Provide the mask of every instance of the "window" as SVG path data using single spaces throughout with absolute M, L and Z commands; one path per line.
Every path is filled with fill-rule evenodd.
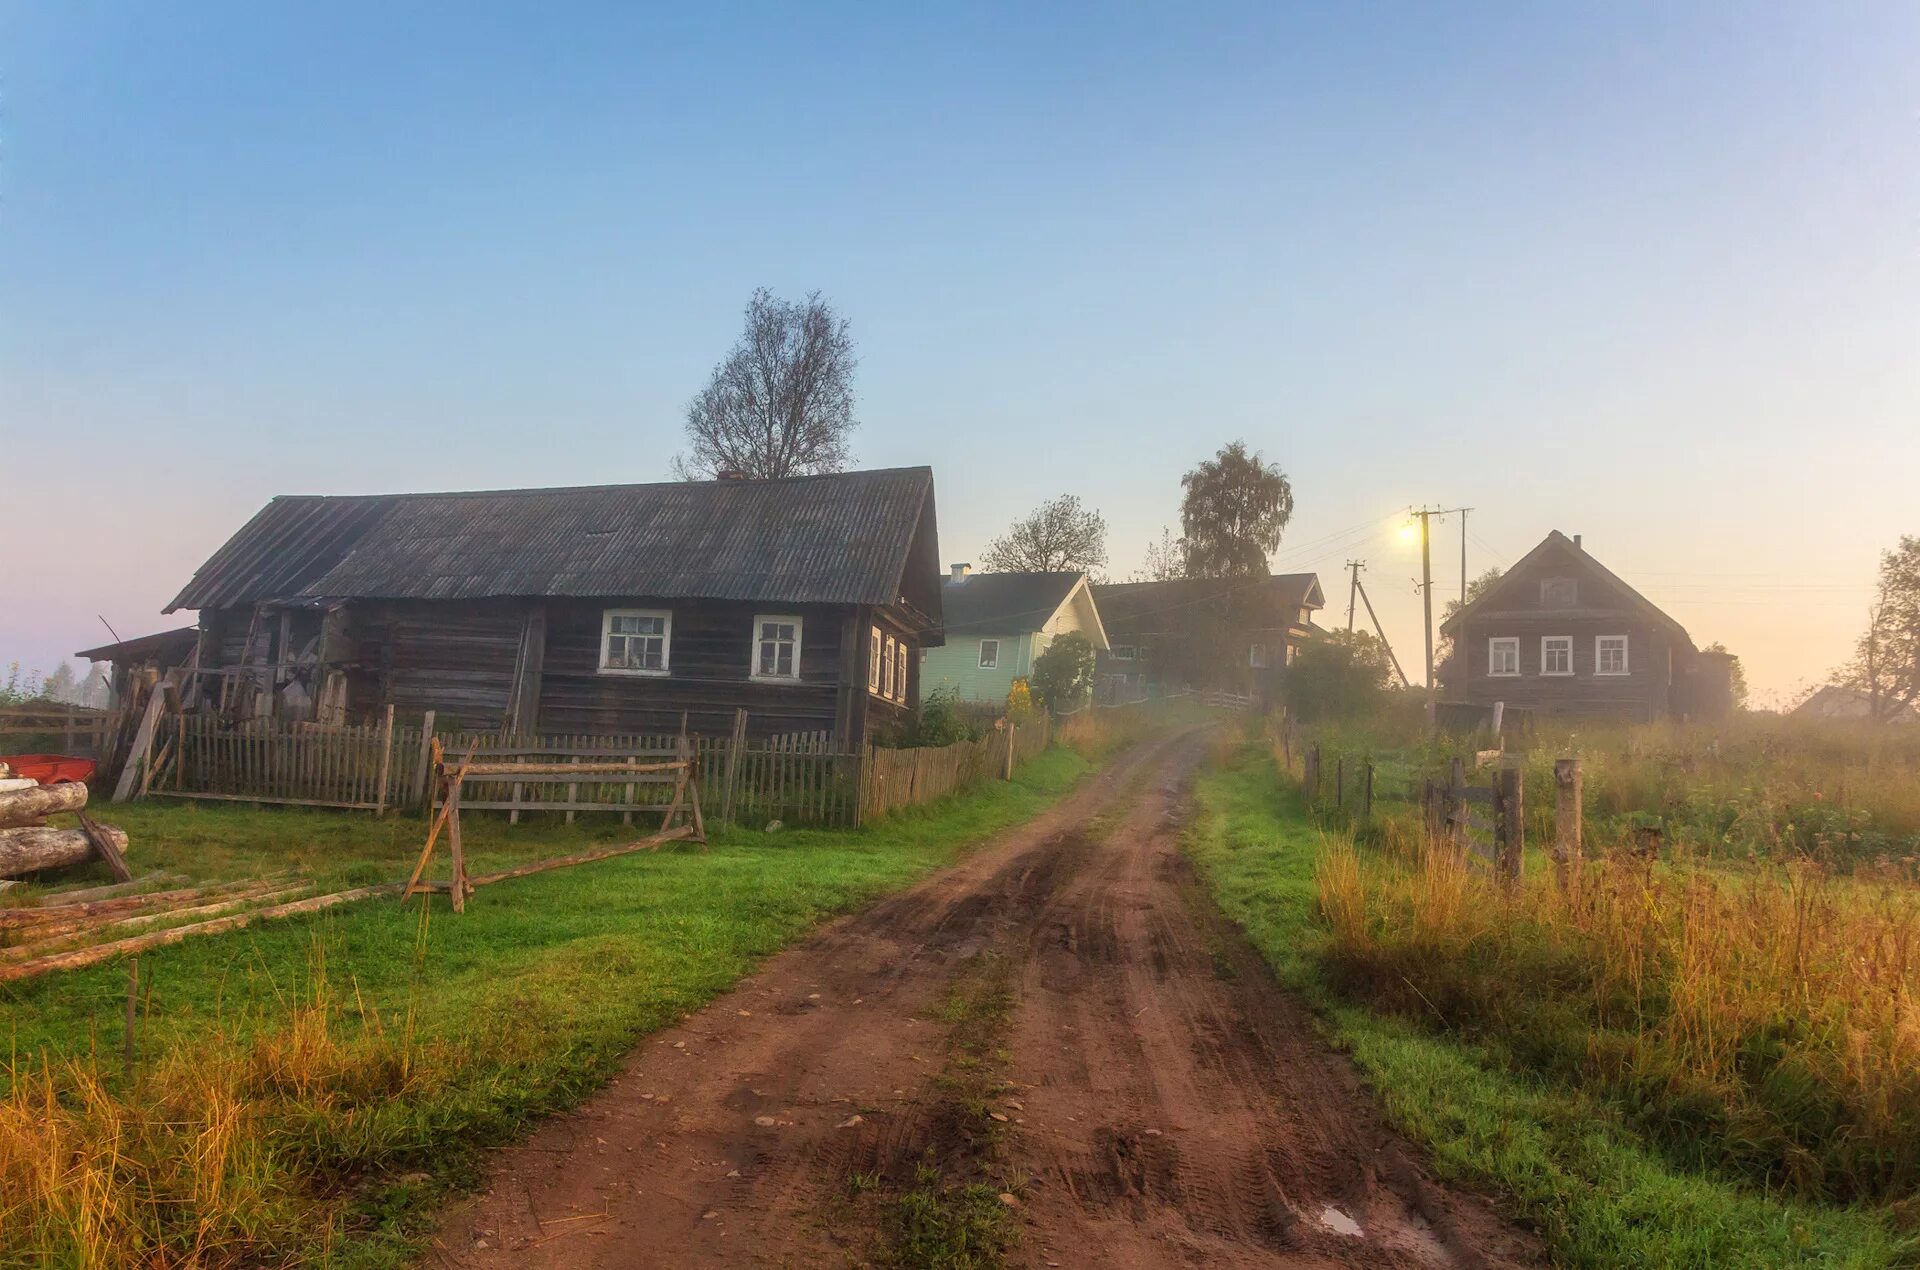
M 883 670 L 883 639 L 881 629 L 875 625 L 870 631 L 869 672 L 869 693 L 880 694 L 881 690 Z
M 758 679 L 795 680 L 800 678 L 802 619 L 793 616 L 759 615 L 754 618 L 755 650 L 751 677 Z
M 1550 608 L 1567 608 L 1575 606 L 1578 602 L 1578 589 L 1577 578 L 1549 578 L 1540 581 L 1540 599 L 1541 607 Z
M 985 669 L 997 669 L 1000 644 L 999 639 L 982 639 L 979 646 L 978 667 Z
M 1489 676 L 1516 676 L 1520 675 L 1519 660 L 1519 639 L 1515 637 L 1498 637 L 1489 639 L 1488 672 Z
M 648 675 L 665 675 L 669 668 L 671 613 L 667 611 L 624 609 L 609 609 L 604 612 L 599 669 L 601 673 Z
M 1135 660 L 1135 647 L 1131 645 L 1111 645 L 1110 650 L 1110 656 L 1112 660 L 1129 662 Z
M 909 646 L 902 640 L 897 646 L 896 652 L 895 699 L 904 703 L 908 697 L 909 675 Z
M 881 658 L 881 694 L 884 698 L 892 699 L 896 698 L 895 677 L 897 658 L 897 640 L 889 634 L 885 637 Z
M 1268 665 L 1265 644 L 1256 643 L 1249 646 L 1248 665 L 1252 668 L 1264 668 Z
M 1541 676 L 1569 676 L 1573 673 L 1572 662 L 1572 636 L 1544 636 L 1541 640 Z
M 1625 675 L 1629 673 L 1628 652 L 1628 635 L 1609 636 L 1596 636 L 1596 675 Z

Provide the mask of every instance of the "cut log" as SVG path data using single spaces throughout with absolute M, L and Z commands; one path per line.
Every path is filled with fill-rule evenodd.
M 55 971 L 76 969 L 122 956 L 179 943 L 191 937 L 221 933 L 243 928 L 255 922 L 309 913 L 379 895 L 396 894 L 403 888 L 399 882 L 353 889 L 156 932 L 0 967 L 0 983 L 20 980 Z
M 122 896 L 149 886 L 162 887 L 189 880 L 188 875 L 166 872 L 153 872 L 127 883 L 118 883 L 68 891 L 55 891 L 42 896 L 39 902 L 42 906 L 82 903 Z
M 35 871 L 74 866 L 96 858 L 95 846 L 84 830 L 41 827 L 0 828 L 0 876 L 15 876 Z M 128 839 L 125 831 L 109 826 L 101 826 L 103 831 L 124 854 Z
M 87 806 L 88 787 L 79 781 L 51 785 L 41 785 L 0 793 L 0 827 L 30 825 L 46 816 L 62 812 L 77 811 Z

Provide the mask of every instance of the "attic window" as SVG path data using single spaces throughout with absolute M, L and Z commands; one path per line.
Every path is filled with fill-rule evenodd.
M 1577 578 L 1544 578 L 1540 583 L 1540 602 L 1542 608 L 1569 608 L 1578 604 L 1578 589 Z
M 1109 655 L 1113 661 L 1135 661 L 1136 651 L 1135 646 L 1118 644 L 1110 646 Z

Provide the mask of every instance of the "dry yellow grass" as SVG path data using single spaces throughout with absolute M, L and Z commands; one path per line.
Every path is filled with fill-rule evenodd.
M 1920 891 L 1897 882 L 1835 879 L 1809 860 L 1732 875 L 1691 860 L 1656 864 L 1625 850 L 1601 853 L 1565 895 L 1547 878 L 1533 878 L 1511 892 L 1480 879 L 1445 848 L 1356 853 L 1350 841 L 1333 837 L 1322 854 L 1317 880 L 1332 966 L 1346 988 L 1434 1025 L 1474 1035 L 1517 1064 L 1596 1087 L 1686 1162 L 1723 1166 L 1767 1184 L 1829 1199 L 1910 1202 L 1920 1186 Z

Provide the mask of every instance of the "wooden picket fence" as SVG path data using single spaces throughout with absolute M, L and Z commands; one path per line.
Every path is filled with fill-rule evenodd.
M 437 738 L 450 762 L 471 754 L 490 762 L 575 763 L 616 760 L 645 762 L 673 757 L 683 743 L 695 767 L 705 819 L 746 825 L 787 824 L 847 826 L 952 795 L 986 779 L 1003 778 L 1047 747 L 1052 731 L 1044 718 L 950 746 L 835 752 L 826 732 L 795 733 L 748 741 L 742 719 L 731 736 L 678 736 L 671 734 L 541 735 L 508 738 L 493 732 L 437 731 L 430 711 L 419 726 L 397 726 L 390 713 L 377 724 L 338 726 L 262 719 L 233 724 L 212 715 L 172 714 L 158 722 L 138 792 L 163 797 L 383 811 L 431 808 L 429 745 Z M 664 791 L 644 784 L 600 781 L 587 774 L 578 781 L 515 781 L 506 777 L 469 781 L 461 801 L 466 810 L 506 811 L 512 823 L 532 813 L 559 814 L 570 824 L 579 813 L 617 813 L 629 824 L 637 813 L 653 811 Z

